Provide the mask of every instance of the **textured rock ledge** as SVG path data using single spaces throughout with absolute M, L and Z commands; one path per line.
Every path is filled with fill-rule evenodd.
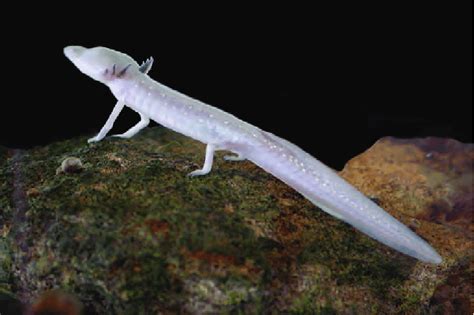
M 172 314 L 180 311 L 186 313 L 291 313 L 352 314 L 411 313 L 473 312 L 469 297 L 473 267 L 472 180 L 473 146 L 446 139 L 382 139 L 366 152 L 348 162 L 341 175 L 432 244 L 445 259 L 439 267 L 421 263 L 384 246 L 319 210 L 293 190 L 249 162 L 225 162 L 219 152 L 212 173 L 206 177 L 188 178 L 187 173 L 201 166 L 204 152 L 203 145 L 161 128 L 150 128 L 132 140 L 108 140 L 90 146 L 83 137 L 24 152 L 0 149 L 0 307 L 12 309 L 31 304 L 53 288 L 71 294 L 82 303 L 86 314 Z M 78 157 L 82 163 L 81 168 L 71 173 L 57 170 L 66 157 Z

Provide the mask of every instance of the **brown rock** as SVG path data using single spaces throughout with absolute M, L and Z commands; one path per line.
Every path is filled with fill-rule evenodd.
M 223 161 L 221 151 L 217 155 L 213 172 L 204 177 L 189 179 L 184 175 L 202 165 L 204 146 L 162 128 L 151 128 L 130 140 L 108 140 L 89 146 L 84 137 L 33 149 L 27 152 L 0 150 L 0 252 L 0 291 L 29 305 L 70 307 L 54 296 L 41 300 L 44 292 L 56 287 L 72 293 L 84 304 L 85 313 L 110 314 L 242 313 L 249 314 L 276 313 L 315 314 L 469 314 L 472 310 L 473 233 L 472 214 L 472 178 L 473 146 L 448 139 L 382 139 L 366 152 L 348 162 L 341 175 L 434 246 L 444 258 L 440 266 L 423 263 L 380 244 L 348 225 L 322 212 L 292 189 L 249 162 L 232 163 Z M 65 156 L 73 156 L 88 162 L 81 172 L 57 177 L 54 172 Z

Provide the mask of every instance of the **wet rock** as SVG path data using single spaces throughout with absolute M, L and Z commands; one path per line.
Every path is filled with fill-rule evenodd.
M 472 288 L 469 281 L 472 276 L 472 146 L 447 139 L 382 139 L 366 152 L 348 162 L 341 175 L 434 246 L 444 258 L 440 266 L 422 263 L 386 247 L 318 209 L 293 190 L 249 162 L 226 162 L 218 152 L 213 170 L 208 176 L 189 179 L 186 174 L 202 165 L 204 145 L 161 128 L 150 128 L 131 140 L 112 139 L 91 145 L 82 137 L 19 153 L 0 149 L 0 242 L 5 248 L 0 257 L 0 289 L 7 290 L 26 305 L 30 305 L 54 287 L 74 295 L 89 313 L 106 314 L 162 314 L 211 312 L 257 314 L 273 312 L 290 313 L 410 313 L 461 312 L 473 307 L 468 293 Z M 72 176 L 55 176 L 57 163 L 66 156 L 74 156 L 88 164 Z

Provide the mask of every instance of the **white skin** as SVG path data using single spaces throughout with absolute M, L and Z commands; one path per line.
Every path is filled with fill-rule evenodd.
M 95 137 L 88 139 L 88 143 L 98 142 L 104 139 L 108 133 L 113 127 L 114 123 L 125 106 L 125 102 L 118 100 L 106 122 L 99 132 Z M 131 138 L 144 128 L 147 127 L 151 119 L 141 112 L 137 112 L 140 116 L 140 121 L 124 133 L 120 134 L 112 135 L 112 137 L 117 137 L 127 139 Z M 206 175 L 212 170 L 213 158 L 215 150 L 215 145 L 209 144 L 206 148 L 205 162 L 202 169 L 196 170 L 187 175 L 193 177 L 193 176 Z M 150 71 L 153 64 L 153 58 L 150 58 L 145 62 L 139 72 L 146 74 Z M 240 154 L 233 156 L 228 155 L 224 156 L 224 160 L 229 161 L 242 161 L 246 159 Z
M 88 143 L 91 143 L 101 141 L 113 127 L 115 121 L 126 104 L 118 100 L 112 112 L 104 125 L 96 136 L 92 138 L 88 139 Z M 150 119 L 142 113 L 139 113 L 140 117 L 140 121 L 123 134 L 112 135 L 116 137 L 127 139 L 132 137 L 138 133 L 138 132 L 149 125 Z M 153 59 L 149 59 L 148 63 L 146 65 L 143 69 L 142 73 L 147 74 L 151 69 L 153 63 Z
M 151 67 L 152 59 L 139 66 L 137 62 L 127 55 L 105 47 L 86 48 L 78 46 L 69 46 L 64 49 L 65 54 L 81 72 L 108 86 L 113 94 L 117 98 L 117 102 L 109 118 L 97 136 L 88 141 L 95 142 L 102 140 L 110 130 L 122 109 L 127 106 L 140 114 L 141 121 L 124 133 L 116 136 L 123 138 L 130 138 L 146 127 L 151 119 L 166 127 L 207 144 L 204 165 L 201 169 L 190 172 L 189 176 L 207 175 L 212 167 L 215 150 L 226 150 L 234 152 L 236 156 L 226 156 L 225 160 L 236 161 L 248 159 L 292 187 L 324 211 L 348 223 L 373 238 L 401 252 L 423 261 L 438 264 L 443 260 L 430 245 L 357 190 L 325 165 L 292 143 L 240 120 L 234 116 L 176 91 L 153 80 L 147 74 Z

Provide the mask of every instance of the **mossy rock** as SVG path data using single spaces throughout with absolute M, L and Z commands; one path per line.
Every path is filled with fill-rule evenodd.
M 0 149 L 0 217 L 2 221 L 0 244 L 0 289 L 13 294 L 27 306 L 53 288 L 73 295 L 84 304 L 85 313 L 97 314 L 216 313 L 247 314 L 276 313 L 373 313 L 417 313 L 440 311 L 450 307 L 445 300 L 436 299 L 437 288 L 445 284 L 454 271 L 472 272 L 472 260 L 468 248 L 470 233 L 452 221 L 434 220 L 399 209 L 393 195 L 408 203 L 401 194 L 410 192 L 393 184 L 376 190 L 355 179 L 354 175 L 364 171 L 359 162 L 351 172 L 351 162 L 341 174 L 406 224 L 416 225 L 416 231 L 438 249 L 445 260 L 440 266 L 425 264 L 390 249 L 321 211 L 293 190 L 249 162 L 226 162 L 218 152 L 212 172 L 206 176 L 190 178 L 185 175 L 202 166 L 204 145 L 157 126 L 149 129 L 130 140 L 110 139 L 91 145 L 82 137 L 24 151 Z M 56 171 L 68 156 L 81 159 L 82 169 L 73 173 Z M 419 208 L 422 200 L 411 198 L 414 208 Z M 456 250 L 448 248 L 448 243 L 459 245 Z M 446 173 L 439 170 L 437 180 Z M 375 182 L 383 182 L 383 174 Z

